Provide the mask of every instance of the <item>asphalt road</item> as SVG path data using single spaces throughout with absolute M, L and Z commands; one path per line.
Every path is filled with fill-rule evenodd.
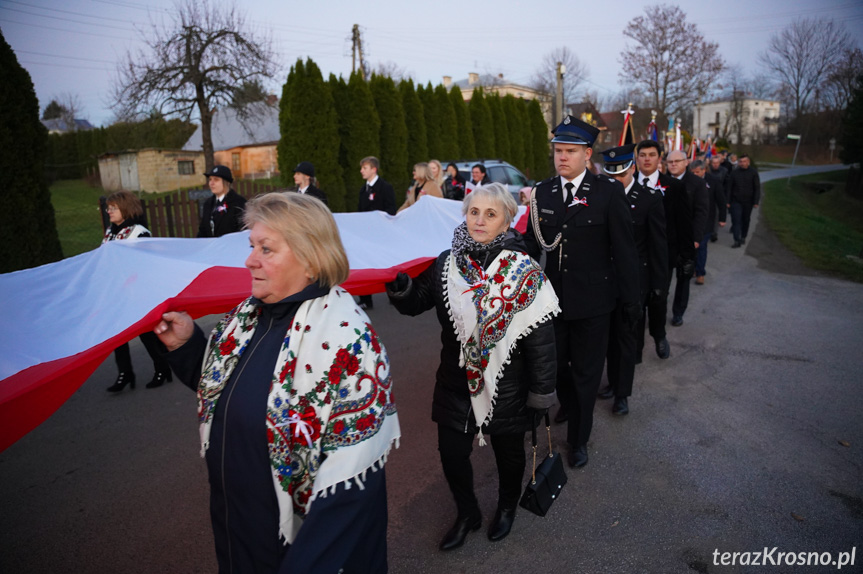
M 588 466 L 568 473 L 569 482 L 548 516 L 542 519 L 520 510 L 511 536 L 499 543 L 488 542 L 483 531 L 472 534 L 463 548 L 446 554 L 436 546 L 456 513 L 441 472 L 429 407 L 439 350 L 439 327 L 432 313 L 416 318 L 401 317 L 377 294 L 371 317 L 391 355 L 403 436 L 388 465 L 390 571 L 396 573 L 599 572 L 828 572 L 837 566 L 717 566 L 723 552 L 753 552 L 775 548 L 770 559 L 783 552 L 850 552 L 856 547 L 856 564 L 841 571 L 863 570 L 863 286 L 806 272 L 759 224 L 755 210 L 755 232 L 744 249 L 731 249 L 732 238 L 725 230 L 709 249 L 707 283 L 693 288 L 683 327 L 668 327 L 673 356 L 660 361 L 649 346 L 638 369 L 630 416 L 612 417 L 610 401 L 598 401 Z M 104 392 L 117 374 L 110 358 L 53 417 L 0 455 L 0 573 L 59 572 L 92 573 L 214 573 L 216 566 L 208 513 L 208 486 L 204 462 L 199 458 L 194 394 L 176 381 L 154 391 L 140 387 L 114 395 Z M 490 446 L 474 450 L 477 492 L 488 523 L 496 500 L 496 475 Z M 131 347 L 139 378 L 148 380 L 151 373 L 143 346 L 135 340 Z M 565 428 L 554 426 L 555 445 L 564 445 Z M 788 172 L 769 172 L 764 177 L 787 177 Z M 200 322 L 211 327 L 215 316 Z

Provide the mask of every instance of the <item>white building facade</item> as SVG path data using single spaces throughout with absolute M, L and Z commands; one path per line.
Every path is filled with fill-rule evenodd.
M 693 120 L 695 124 L 694 136 L 705 140 L 709 136 L 714 140 L 724 137 L 731 144 L 746 144 L 771 143 L 777 141 L 780 111 L 780 105 L 778 101 L 742 97 L 736 100 L 727 100 L 696 104 L 693 109 Z

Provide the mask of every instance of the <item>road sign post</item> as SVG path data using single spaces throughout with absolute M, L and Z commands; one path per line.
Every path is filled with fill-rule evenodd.
M 791 167 L 794 167 L 799 149 L 801 139 L 801 135 L 795 134 L 787 134 L 787 139 L 797 140 L 797 144 L 795 150 L 794 156 L 792 162 Z

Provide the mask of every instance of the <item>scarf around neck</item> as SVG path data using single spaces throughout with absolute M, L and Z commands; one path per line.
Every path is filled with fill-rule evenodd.
M 468 386 L 476 424 L 479 428 L 480 445 L 484 444 L 481 427 L 491 421 L 497 394 L 497 384 L 519 339 L 529 334 L 536 326 L 560 312 L 557 296 L 540 268 L 528 255 L 503 248 L 486 270 L 462 249 L 461 256 L 456 255 L 456 237 L 453 248 L 444 265 L 442 280 L 445 286 L 444 299 L 461 348 L 459 365 L 466 368 Z M 489 244 L 488 248 L 503 238 L 503 234 Z M 466 245 L 462 237 L 459 242 Z
M 277 357 L 268 398 L 266 422 L 270 463 L 279 510 L 279 535 L 292 544 L 313 500 L 334 492 L 339 483 L 350 489 L 353 484 L 362 489 L 367 471 L 382 469 L 393 444 L 398 445 L 400 429 L 392 392 L 392 383 L 388 355 L 367 317 L 355 304 L 352 296 L 340 287 L 333 287 L 326 295 L 303 302 L 297 311 Z M 211 425 L 222 390 L 252 338 L 260 315 L 259 307 L 250 297 L 222 319 L 211 334 L 198 388 L 199 418 L 203 457 L 208 447 Z

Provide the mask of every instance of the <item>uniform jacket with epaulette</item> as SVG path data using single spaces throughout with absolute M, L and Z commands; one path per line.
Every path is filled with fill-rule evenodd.
M 666 234 L 666 224 L 662 193 L 653 189 L 646 189 L 635 180 L 632 186 L 625 196 L 629 204 L 635 241 L 639 259 L 639 280 L 641 301 L 645 300 L 650 292 L 656 290 L 664 291 L 667 285 L 668 263 L 668 250 Z
M 551 245 L 559 232 L 561 236 L 560 245 L 548 252 L 545 271 L 559 298 L 564 320 L 577 320 L 609 313 L 614 309 L 619 298 L 621 303 L 639 303 L 638 257 L 633 236 L 632 221 L 621 184 L 606 176 L 596 176 L 588 170 L 575 194 L 586 201 L 587 205 L 579 204 L 568 208 L 564 205 L 562 179 L 558 176 L 539 182 L 534 191 L 539 228 L 546 245 Z M 531 216 L 525 236 L 529 254 L 538 260 L 543 248 L 537 241 Z

